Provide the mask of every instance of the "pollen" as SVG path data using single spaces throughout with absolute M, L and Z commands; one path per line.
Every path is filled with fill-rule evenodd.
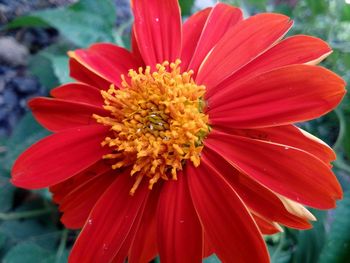
M 130 167 L 130 176 L 135 177 L 135 182 L 129 194 L 133 195 L 141 182 L 147 177 L 150 189 L 160 180 L 176 180 L 178 171 L 182 170 L 188 161 L 197 167 L 200 163 L 200 157 L 203 146 L 203 141 L 209 132 L 208 117 L 204 112 L 205 105 L 204 96 L 206 88 L 202 85 L 197 85 L 193 79 L 193 71 L 181 72 L 180 59 L 173 63 L 165 62 L 156 65 L 156 70 L 152 71 L 149 66 L 136 70 L 129 70 L 128 76 L 122 76 L 121 89 L 111 85 L 108 91 L 101 91 L 104 101 L 104 108 L 110 113 L 109 117 L 93 115 L 98 123 L 110 127 L 110 134 L 102 141 L 102 146 L 111 148 L 111 153 L 104 156 L 104 159 L 112 159 L 113 169 Z

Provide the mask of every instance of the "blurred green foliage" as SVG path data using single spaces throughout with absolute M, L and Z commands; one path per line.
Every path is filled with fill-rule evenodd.
M 47 190 L 37 191 L 27 191 L 16 189 L 8 182 L 11 165 L 17 156 L 30 145 L 49 133 L 35 123 L 31 114 L 27 114 L 20 122 L 10 138 L 0 138 L 1 147 L 7 151 L 0 151 L 0 231 L 0 259 L 6 263 L 29 262 L 66 262 L 69 250 L 76 236 L 74 231 L 65 230 L 59 222 L 59 214 L 56 207 L 52 204 L 50 195 Z M 300 231 L 287 229 L 282 233 L 267 237 L 266 239 L 273 263 L 343 263 L 350 262 L 350 120 L 350 102 L 347 95 L 337 110 L 317 120 L 302 124 L 302 127 L 329 143 L 336 150 L 338 158 L 334 165 L 337 176 L 344 189 L 344 199 L 338 202 L 338 207 L 332 211 L 313 211 L 318 220 L 311 231 Z M 29 15 L 18 18 L 8 24 L 7 28 L 46 26 L 55 27 L 61 35 L 57 43 L 30 58 L 30 69 L 48 89 L 69 81 L 67 50 L 86 47 L 92 43 L 104 41 L 113 42 L 126 47 L 130 45 L 129 38 L 121 35 L 130 24 L 129 20 L 118 28 L 114 27 L 116 17 L 112 0 L 82 0 L 68 7 L 34 12 Z M 343 0 L 226 0 L 225 2 L 241 7 L 247 16 L 260 12 L 279 12 L 291 16 L 296 23 L 289 34 L 307 34 L 322 38 L 332 46 L 334 52 L 323 64 L 343 77 L 349 84 L 350 80 L 350 5 Z M 194 10 L 194 0 L 180 0 L 183 16 L 189 16 Z M 220 261 L 213 256 L 205 260 L 206 263 L 215 263 Z

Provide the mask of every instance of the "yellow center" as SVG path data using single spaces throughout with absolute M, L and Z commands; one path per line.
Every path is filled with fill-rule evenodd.
M 177 180 L 177 171 L 182 170 L 186 160 L 190 160 L 195 166 L 199 166 L 201 153 L 203 146 L 203 140 L 210 130 L 208 123 L 208 116 L 203 113 L 204 103 L 205 86 L 196 85 L 192 77 L 193 71 L 181 73 L 179 59 L 174 63 L 165 62 L 156 66 L 156 71 L 152 72 L 150 67 L 136 71 L 130 70 L 128 74 L 129 78 L 122 77 L 122 89 L 117 89 L 112 85 L 109 90 L 101 92 L 104 99 L 104 108 L 110 112 L 110 117 L 94 115 L 97 122 L 110 127 L 112 132 L 102 143 L 103 147 L 107 145 L 112 149 L 112 153 L 104 156 L 105 159 L 114 159 L 113 169 L 124 167 L 131 167 L 131 176 L 136 176 L 135 182 L 129 194 L 133 194 L 144 177 L 149 177 L 149 189 L 161 178 L 165 180 L 172 179 Z

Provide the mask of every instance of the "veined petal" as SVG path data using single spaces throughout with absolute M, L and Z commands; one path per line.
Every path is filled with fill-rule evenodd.
M 129 193 L 134 181 L 129 174 L 123 174 L 117 178 L 99 200 L 93 209 L 83 229 L 74 245 L 69 258 L 70 263 L 81 262 L 82 258 L 86 263 L 93 262 L 111 262 L 115 257 L 119 256 L 122 258 L 127 255 L 118 255 L 126 240 L 130 241 L 130 232 L 137 222 L 137 217 L 142 211 L 148 195 L 149 191 L 146 183 L 139 187 L 137 192 L 132 197 Z
M 291 65 L 262 74 L 247 81 L 237 87 L 231 88 L 212 96 L 208 102 L 210 121 L 214 126 L 238 128 L 256 128 L 277 126 L 310 120 L 326 114 L 337 106 L 345 94 L 345 82 L 338 76 L 332 72 L 322 67 L 306 65 Z
M 201 65 L 196 81 L 200 84 L 204 84 L 209 90 L 256 58 L 272 46 L 284 36 L 292 25 L 292 21 L 287 16 L 276 14 L 268 14 L 266 13 L 253 16 L 241 22 L 229 30 L 219 42 Z
M 189 263 L 202 262 L 202 228 L 192 202 L 186 179 L 187 174 L 178 173 L 176 181 L 170 181 L 165 184 L 161 193 L 158 211 L 158 239 L 160 259 L 163 262 L 175 263 L 180 262 Z
M 283 230 L 277 223 L 271 222 L 257 215 L 253 214 L 254 221 L 255 221 L 259 228 L 262 233 L 263 234 L 267 235 L 271 235 L 275 234 L 279 232 L 283 232 Z
M 140 52 L 146 65 L 153 67 L 158 63 L 162 63 L 164 61 L 174 62 L 179 57 L 181 50 L 181 45 L 182 41 L 180 8 L 177 0 L 131 0 L 131 5 L 134 15 L 134 29 L 136 38 Z
M 278 195 L 280 199 L 283 203 L 287 210 L 291 213 L 301 218 L 303 218 L 312 221 L 316 221 L 316 219 L 314 215 L 307 209 L 302 205 L 283 196 L 279 195 Z
M 17 186 L 29 189 L 35 189 L 42 188 L 57 184 L 81 172 L 101 159 L 103 155 L 110 149 L 106 149 L 100 146 L 108 130 L 104 127 L 100 125 L 91 125 L 91 126 L 75 128 L 60 132 L 46 137 L 29 148 L 19 156 L 14 165 L 12 171 L 12 183 Z
M 210 52 L 214 46 L 218 43 L 225 34 L 231 28 L 243 19 L 242 13 L 240 9 L 227 4 L 221 3 L 217 3 L 212 9 L 207 19 L 200 37 L 188 68 L 194 70 L 195 74 L 196 74 L 201 64 L 205 58 Z
M 297 35 L 285 39 L 278 43 L 270 49 L 236 72 L 224 81 L 224 82 L 213 88 L 209 87 L 205 96 L 209 97 L 219 92 L 223 92 L 226 88 L 231 89 L 233 84 L 236 86 L 251 78 L 280 67 L 296 64 L 314 64 L 320 61 L 329 55 L 332 51 L 329 45 L 321 39 L 309 36 Z
M 321 209 L 326 209 L 335 207 L 335 200 L 342 197 L 342 190 L 337 180 L 330 167 L 312 155 L 299 149 L 292 147 L 287 147 L 280 144 L 238 136 L 226 134 L 213 130 L 205 141 L 205 145 L 225 158 L 230 164 L 243 173 L 246 174 L 271 190 L 302 204 Z
M 225 127 L 221 129 L 224 133 L 242 136 L 254 139 L 262 140 L 276 143 L 294 147 L 302 150 L 307 152 L 311 154 L 328 164 L 336 159 L 336 156 L 332 148 L 322 141 L 309 133 L 293 125 L 288 125 L 284 126 L 279 126 L 266 128 L 246 129 L 232 129 L 229 127 Z
M 269 262 L 269 256 L 263 239 L 252 217 L 237 194 L 221 176 L 214 175 L 201 166 L 196 168 L 191 165 L 187 165 L 186 169 L 186 173 L 193 202 L 205 232 L 208 236 L 216 254 L 223 262 L 255 262 L 259 259 L 259 262 Z
M 78 188 L 87 181 L 93 178 L 101 175 L 107 172 L 111 169 L 110 165 L 108 164 L 103 160 L 99 160 L 94 164 L 88 167 L 87 169 L 60 183 L 49 187 L 50 191 L 53 195 L 53 200 L 55 203 L 60 204 L 65 197 Z
M 84 182 L 78 187 L 66 195 L 62 201 L 59 207 L 60 211 L 63 212 L 63 216 L 61 217 L 61 221 L 66 227 L 76 229 L 83 227 L 92 209 L 98 200 L 119 174 L 115 171 L 110 171 L 99 176 L 92 177 Z
M 135 34 L 135 26 L 134 24 L 131 30 L 131 49 L 132 53 L 139 61 L 143 61 L 142 56 L 140 52 L 140 49 L 139 49 Z
M 278 196 L 267 188 L 248 176 L 240 172 L 230 164 L 219 154 L 208 148 L 203 150 L 202 159 L 202 166 L 211 173 L 224 177 L 227 182 L 237 193 L 242 199 L 246 206 L 255 214 L 261 216 L 270 221 L 275 221 L 292 228 L 305 229 L 311 228 L 311 224 L 303 217 L 296 216 L 295 213 L 290 213 Z
M 94 105 L 58 99 L 40 97 L 31 100 L 28 104 L 37 121 L 43 126 L 47 129 L 51 131 L 56 132 L 72 128 L 77 127 L 88 125 L 95 125 L 97 121 L 93 118 L 93 114 L 97 114 L 103 116 L 108 115 L 108 111 L 104 110 L 102 106 L 98 107 Z
M 214 253 L 214 250 L 208 238 L 208 236 L 204 231 L 203 234 L 203 258 L 204 258 L 208 257 Z
M 103 89 L 107 89 L 109 85 L 114 84 L 119 87 L 121 82 L 121 75 L 127 75 L 130 69 L 137 69 L 141 64 L 136 59 L 129 51 L 125 49 L 112 44 L 106 43 L 99 43 L 93 45 L 87 49 L 79 49 L 74 51 L 70 51 L 69 55 L 73 61 L 74 60 L 87 69 L 89 75 L 96 76 L 100 79 L 104 80 L 109 84 L 106 88 L 106 83 L 102 84 L 104 85 L 97 88 Z M 71 72 L 72 77 L 84 82 L 91 84 L 91 83 L 80 79 L 80 78 L 73 75 L 75 71 Z
M 129 263 L 149 263 L 158 254 L 157 239 L 157 211 L 161 187 L 155 185 L 150 194 L 142 216 L 142 223 L 137 230 L 132 244 L 130 250 L 128 260 Z
M 69 83 L 60 86 L 51 90 L 50 94 L 54 97 L 58 99 L 67 100 L 71 101 L 76 102 L 84 103 L 100 107 L 104 104 L 100 91 L 96 88 L 90 85 L 82 83 Z
M 198 41 L 201 35 L 203 28 L 212 9 L 213 8 L 206 8 L 196 13 L 189 17 L 183 25 L 183 40 L 181 56 L 180 55 L 181 61 L 181 68 L 186 71 L 190 62 L 192 58 L 194 52 L 197 46 Z
M 93 73 L 88 69 L 84 66 L 74 59 L 70 58 L 69 61 L 69 65 L 70 77 L 82 83 L 85 83 L 92 86 L 97 88 L 98 89 L 108 89 L 111 84 L 111 83 L 102 77 L 99 76 Z

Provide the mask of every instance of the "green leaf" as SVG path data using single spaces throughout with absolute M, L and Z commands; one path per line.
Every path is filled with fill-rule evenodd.
M 31 263 L 40 263 L 45 262 L 45 261 L 52 253 L 31 242 L 25 242 L 17 245 L 12 248 L 5 256 L 2 262 L 5 263 L 24 263 L 22 262 Z
M 113 41 L 113 30 L 116 17 L 115 8 L 111 0 L 101 0 L 97 1 L 93 0 L 81 0 L 81 1 L 68 7 L 39 11 L 31 13 L 29 16 L 17 18 L 6 27 L 13 28 L 23 26 L 43 26 L 48 25 L 57 29 L 65 37 L 73 43 L 80 47 L 86 47 L 95 42 Z
M 9 210 L 12 207 L 14 192 L 15 189 L 9 181 L 9 178 L 2 176 L 0 176 L 0 212 L 4 212 Z
M 64 263 L 68 262 L 69 251 L 68 250 L 64 250 L 63 254 L 61 256 L 57 257 L 57 255 L 53 255 L 49 257 L 45 260 L 40 263 Z
M 72 80 L 69 75 L 69 58 L 66 53 L 73 48 L 73 47 L 64 42 L 60 42 L 43 50 L 34 56 L 31 60 L 30 65 L 30 69 L 33 74 L 37 76 L 42 84 L 49 89 L 50 89 L 64 83 L 71 82 Z
M 266 10 L 267 2 L 267 0 L 247 0 L 248 3 L 252 5 L 252 6 L 261 10 Z
M 60 84 L 71 82 L 72 82 L 72 80 L 69 75 L 69 60 L 68 56 L 59 56 L 48 53 L 44 55 L 51 61 L 53 70 L 55 75 L 57 78 Z
M 287 230 L 285 231 L 287 232 L 281 232 L 270 236 L 265 236 L 265 240 L 267 241 L 269 253 L 270 253 L 271 263 L 286 263 L 290 262 L 291 256 L 291 251 L 288 249 L 289 245 L 289 238 Z M 273 244 L 270 243 L 272 242 Z
M 330 262 L 335 263 L 339 263 L 350 262 L 350 213 L 350 191 L 344 192 L 344 199 L 338 202 L 338 206 L 335 211 L 334 216 L 334 221 L 333 221 L 328 235 L 326 241 L 325 245 L 320 257 L 319 263 L 328 263 Z
M 182 15 L 185 16 L 189 16 L 191 14 L 192 8 L 193 6 L 195 1 L 193 0 L 179 0 L 180 5 L 181 7 Z
M 4 245 L 5 245 L 6 241 L 7 238 L 5 237 L 7 236 L 2 233 L 0 233 L 0 251 Z
M 322 14 L 328 11 L 328 4 L 326 0 L 306 0 L 307 6 L 312 12 L 314 15 L 321 14 Z
M 211 255 L 213 256 L 208 257 L 203 260 L 203 263 L 221 263 L 221 262 L 217 256 L 215 255 Z
M 8 240 L 8 244 L 14 244 L 19 243 L 25 241 L 30 241 L 46 249 L 51 250 L 57 246 L 57 242 L 60 236 L 61 231 L 58 230 L 52 221 L 52 217 L 49 213 L 47 216 L 43 215 L 40 217 L 40 221 L 36 219 L 38 218 L 32 219 L 15 220 L 3 221 L 0 225 L 0 234 L 5 235 Z
M 31 113 L 27 113 L 21 120 L 17 125 L 11 136 L 5 146 L 8 150 L 3 160 L 4 162 L 3 168 L 9 171 L 17 157 L 26 149 L 34 143 L 45 136 L 47 136 L 49 133 L 36 122 Z
M 346 131 L 346 136 L 344 136 L 344 140 L 343 144 L 345 152 L 346 155 L 349 160 L 350 158 L 350 121 L 348 120 L 346 120 L 346 125 L 345 123 Z
M 342 20 L 350 21 L 350 5 L 346 5 L 348 6 L 345 6 L 342 12 Z
M 29 61 L 29 69 L 33 75 L 35 75 L 39 80 L 41 84 L 47 88 L 51 89 L 52 88 L 59 85 L 59 81 L 55 74 L 55 70 L 53 68 L 52 61 L 48 58 L 44 56 L 40 52 L 34 56 L 31 57 Z
M 30 27 L 28 26 L 35 27 L 47 27 L 51 25 L 48 23 L 40 17 L 35 15 L 35 11 L 33 15 L 31 15 L 19 17 L 15 19 L 8 24 L 7 23 L 6 28 L 11 29 L 21 27 Z
M 314 210 L 316 211 L 311 211 L 316 215 L 317 221 L 313 223 L 313 228 L 309 230 L 304 230 L 298 231 L 297 240 L 297 247 L 295 252 L 293 256 L 295 262 L 312 263 L 317 262 L 321 251 L 324 245 L 325 237 L 325 225 L 326 213 L 322 211 L 318 211 Z

